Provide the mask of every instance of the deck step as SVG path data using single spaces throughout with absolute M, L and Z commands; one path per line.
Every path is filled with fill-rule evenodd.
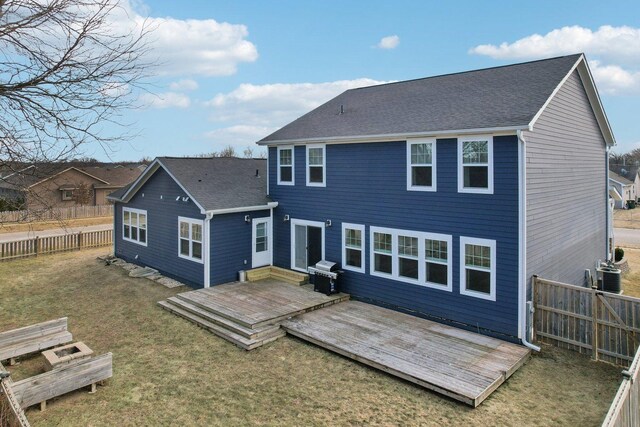
M 250 339 L 243 336 L 191 312 L 179 307 L 168 301 L 161 301 L 157 303 L 163 308 L 177 315 L 193 322 L 220 337 L 246 350 L 251 350 L 273 341 L 285 335 L 285 332 L 279 326 L 274 332 L 255 339 Z
M 276 324 L 263 326 L 259 328 L 248 328 L 226 317 L 221 316 L 209 310 L 176 297 L 170 297 L 166 301 L 184 310 L 188 311 L 217 325 L 230 330 L 249 339 L 255 339 L 270 335 L 274 333 L 279 329 L 279 325 Z

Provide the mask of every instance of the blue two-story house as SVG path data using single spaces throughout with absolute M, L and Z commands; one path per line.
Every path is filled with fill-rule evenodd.
M 271 246 L 268 259 L 259 262 L 304 272 L 321 259 L 338 262 L 344 272 L 339 280 L 343 291 L 358 299 L 513 340 L 527 337 L 527 305 L 532 275 L 580 285 L 585 284 L 585 273 L 610 256 L 607 161 L 609 148 L 615 141 L 583 54 L 349 90 L 257 142 L 268 149 L 264 192 L 249 203 L 236 203 L 222 186 L 197 184 L 172 172 L 172 160 L 162 158 L 134 185 L 116 196 L 116 255 L 161 269 L 196 285 L 208 286 L 236 276 L 238 270 L 247 268 L 257 236 L 238 225 L 257 216 L 269 217 L 268 225 L 260 229 Z M 190 215 L 204 222 L 203 252 L 209 264 L 187 276 L 180 256 L 178 216 Z M 162 261 L 154 261 L 155 254 L 132 245 L 126 236 L 127 210 L 146 210 L 149 220 L 148 244 L 166 247 Z M 157 200 L 173 184 L 172 198 L 180 196 L 197 203 L 188 214 L 174 211 Z M 217 165 L 196 159 L 183 159 L 183 169 L 209 168 L 197 178 L 206 181 Z M 154 214 L 159 228 L 166 215 L 168 231 L 152 243 Z M 217 199 L 218 190 L 226 202 L 212 210 L 206 203 Z

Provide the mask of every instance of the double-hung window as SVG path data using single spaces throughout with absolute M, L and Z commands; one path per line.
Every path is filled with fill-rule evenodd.
M 373 231 L 374 229 L 372 226 L 372 239 L 373 243 L 372 248 L 373 255 L 372 256 L 372 263 L 371 270 L 372 274 L 393 275 L 393 270 L 392 266 L 393 262 L 393 237 L 391 233 L 383 232 L 382 229 L 379 231 Z
M 463 294 L 494 301 L 496 300 L 496 241 L 494 240 L 460 237 L 460 293 Z
M 123 207 L 123 240 L 147 246 L 147 213 L 145 210 Z
M 202 263 L 203 255 L 203 221 L 189 218 L 179 217 L 179 234 L 178 251 L 179 257 Z
M 278 183 L 280 185 L 294 185 L 295 181 L 294 174 L 294 149 L 293 145 L 288 147 L 277 147 L 277 153 L 278 165 L 277 163 Z
M 326 152 L 324 143 L 319 145 L 308 145 L 306 151 L 307 157 L 306 178 L 307 178 L 306 182 L 307 186 L 326 186 Z
M 427 283 L 437 286 L 450 286 L 451 282 L 451 274 L 449 250 L 450 246 L 450 239 L 439 237 L 425 238 L 425 279 Z
M 344 223 L 342 224 L 343 246 L 343 254 L 342 269 L 365 273 L 364 260 L 365 227 L 362 225 Z
M 493 194 L 493 136 L 475 136 L 473 137 L 466 137 L 458 139 L 458 192 Z
M 435 162 L 436 156 L 436 143 L 435 139 L 418 139 L 407 141 L 407 190 L 416 191 L 436 191 L 436 166 Z
M 450 252 L 452 245 L 452 236 L 448 235 L 414 231 L 374 227 L 370 227 L 371 238 L 373 243 L 371 250 L 371 275 L 389 278 L 395 280 L 447 291 L 452 291 L 452 258 Z

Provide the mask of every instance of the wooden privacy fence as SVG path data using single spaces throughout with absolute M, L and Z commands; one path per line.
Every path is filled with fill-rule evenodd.
M 108 216 L 113 216 L 113 205 L 101 205 L 97 206 L 75 206 L 67 208 L 55 208 L 36 210 L 4 211 L 0 213 L 0 223 L 10 222 L 33 221 L 51 221 Z
M 640 369 L 640 351 L 638 351 L 629 369 L 623 372 L 624 377 L 612 404 L 608 412 L 602 425 L 604 427 L 615 427 L 640 426 L 640 383 L 638 382 Z
M 601 360 L 628 367 L 633 360 L 640 343 L 640 299 L 552 281 L 534 277 L 533 282 L 533 297 L 535 310 L 534 319 L 534 339 L 591 355 L 596 360 Z
M 103 230 L 45 237 L 37 237 L 29 239 L 0 243 L 0 261 L 60 252 L 73 250 L 77 250 L 112 245 L 113 230 L 109 229 Z

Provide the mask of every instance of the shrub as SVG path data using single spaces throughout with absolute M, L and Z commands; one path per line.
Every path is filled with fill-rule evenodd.
M 622 248 L 618 247 L 615 248 L 614 257 L 615 261 L 618 262 L 622 260 L 624 256 L 624 251 Z

